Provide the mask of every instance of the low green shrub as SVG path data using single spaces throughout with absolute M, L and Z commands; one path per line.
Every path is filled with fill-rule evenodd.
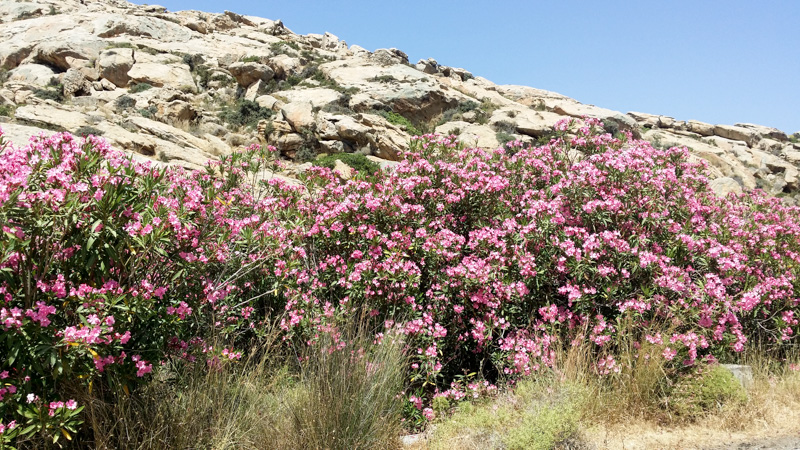
M 729 404 L 741 403 L 747 401 L 747 395 L 743 386 L 733 375 L 730 371 L 719 365 L 701 366 L 694 371 L 682 377 L 674 387 L 668 399 L 668 409 L 681 418 L 690 419 L 695 419 L 714 411 L 720 409 Z
M 432 449 L 476 448 L 539 449 L 543 450 L 563 447 L 580 440 L 578 432 L 584 404 L 590 394 L 584 387 L 559 380 L 550 374 L 534 379 L 524 380 L 511 392 L 500 398 L 491 401 L 461 402 L 451 416 L 442 418 L 434 429 L 430 443 Z
M 148 83 L 137 83 L 139 84 L 135 84 L 129 88 L 129 92 L 132 93 L 139 93 L 150 89 L 154 86 Z
M 479 107 L 478 103 L 470 100 L 466 100 L 459 103 L 459 105 L 453 108 L 451 108 L 443 112 L 442 116 L 438 122 L 438 126 L 448 122 L 456 120 L 461 120 L 464 113 L 475 110 Z
M 13 117 L 15 109 L 12 105 L 0 105 L 0 116 L 11 117 Z
M 80 126 L 73 134 L 77 136 L 84 137 L 91 135 L 98 136 L 103 136 L 103 131 L 91 126 Z
M 314 161 L 317 156 L 317 151 L 312 145 L 304 144 L 296 151 L 294 159 L 299 162 L 307 162 Z
M 378 113 L 384 117 L 387 121 L 404 129 L 405 131 L 413 136 L 419 136 L 425 134 L 415 126 L 410 120 L 403 116 L 399 114 L 392 111 L 382 111 Z
M 500 145 L 504 147 L 508 142 L 512 142 L 516 140 L 517 140 L 516 136 L 505 131 L 499 131 L 497 132 L 496 132 L 495 136 Z
M 273 43 L 270 46 L 270 50 L 276 53 L 281 54 L 286 54 L 290 49 L 292 50 L 299 51 L 300 47 L 296 42 L 284 41 Z
M 153 105 L 152 105 L 145 108 L 139 109 L 137 112 L 143 117 L 150 119 L 153 119 L 157 111 L 157 107 Z
M 380 166 L 376 163 L 367 159 L 363 154 L 345 153 L 339 153 L 341 154 L 336 154 L 319 157 L 313 161 L 313 164 L 320 167 L 326 167 L 332 169 L 335 167 L 335 162 L 339 160 L 356 170 L 361 174 L 370 175 L 380 171 Z
M 234 127 L 243 127 L 254 128 L 261 119 L 269 119 L 275 114 L 271 109 L 262 107 L 256 102 L 248 100 L 240 99 L 233 105 L 223 109 L 219 116 L 222 120 Z
M 117 108 L 124 109 L 128 109 L 134 107 L 136 104 L 136 100 L 128 95 L 122 95 L 116 99 L 115 104 Z
M 398 81 L 394 76 L 386 74 L 387 75 L 380 75 L 369 79 L 368 81 L 374 82 L 387 83 Z
M 63 103 L 66 99 L 63 93 L 63 87 L 61 84 L 52 85 L 47 88 L 41 88 L 34 91 L 35 96 L 44 100 L 51 100 L 55 101 L 59 103 Z

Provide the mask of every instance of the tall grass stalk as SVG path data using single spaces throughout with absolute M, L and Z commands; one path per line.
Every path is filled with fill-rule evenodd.
M 338 343 L 329 337 L 324 337 L 319 344 L 308 348 L 304 355 L 299 385 L 286 400 L 292 423 L 292 436 L 295 448 L 322 449 L 368 449 L 397 447 L 398 439 L 402 432 L 401 423 L 403 401 L 400 396 L 408 363 L 403 350 L 403 343 L 398 335 L 386 335 L 380 343 L 374 342 L 374 334 L 361 322 L 344 328 L 342 338 Z

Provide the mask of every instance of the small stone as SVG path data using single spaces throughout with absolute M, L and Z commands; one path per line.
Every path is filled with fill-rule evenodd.
M 753 382 L 753 375 L 751 366 L 746 365 L 726 364 L 721 364 L 721 366 L 729 371 L 741 384 L 745 389 L 749 388 Z

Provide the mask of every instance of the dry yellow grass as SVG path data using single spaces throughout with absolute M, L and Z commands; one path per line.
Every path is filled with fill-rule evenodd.
M 620 372 L 612 376 L 598 377 L 592 368 L 592 348 L 583 341 L 558 354 L 553 371 L 547 376 L 538 375 L 538 401 L 562 390 L 565 386 L 586 396 L 563 407 L 580 409 L 578 430 L 552 448 L 575 449 L 721 449 L 746 445 L 740 448 L 798 448 L 800 444 L 800 372 L 792 361 L 798 361 L 798 356 L 775 358 L 762 348 L 740 356 L 739 363 L 752 366 L 753 382 L 748 386 L 746 400 L 723 402 L 697 417 L 683 417 L 668 405 L 670 401 L 676 401 L 669 390 L 677 378 L 674 370 L 670 370 L 661 354 L 664 345 L 646 344 L 636 350 L 632 339 L 628 346 L 624 341 L 614 356 L 621 367 Z M 475 413 L 475 407 L 467 408 L 468 414 L 459 411 L 451 418 L 434 425 L 426 434 L 426 439 L 409 448 L 423 449 L 446 448 L 481 449 L 510 447 L 505 443 L 503 433 L 521 426 L 525 417 L 508 418 L 509 405 L 532 401 L 511 391 L 477 407 L 482 410 Z

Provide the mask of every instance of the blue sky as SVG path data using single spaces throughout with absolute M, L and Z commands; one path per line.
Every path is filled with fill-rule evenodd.
M 440 64 L 462 67 L 499 84 L 520 84 L 557 92 L 587 103 L 621 111 L 637 111 L 722 124 L 747 122 L 776 127 L 790 133 L 800 131 L 800 0 L 762 1 L 612 1 L 468 1 L 320 1 L 298 0 L 262 1 L 159 0 L 159 4 L 172 11 L 191 9 L 213 12 L 229 11 L 280 20 L 297 34 L 332 32 L 349 43 L 371 49 L 395 47 L 407 52 L 412 63 L 422 58 L 434 57 Z

